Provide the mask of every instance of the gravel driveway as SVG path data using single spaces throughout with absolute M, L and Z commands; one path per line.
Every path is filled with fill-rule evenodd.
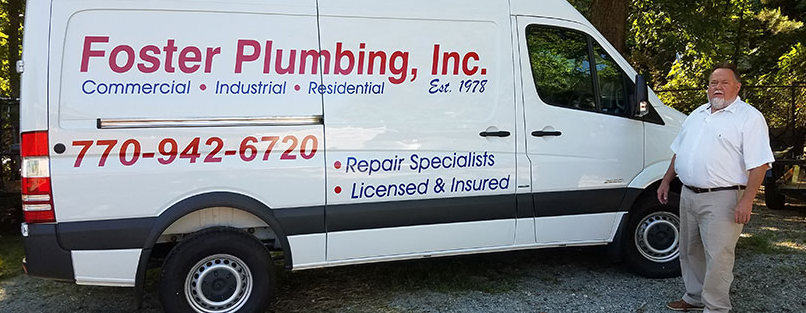
M 681 279 L 648 279 L 637 276 L 622 266 L 604 262 L 597 248 L 563 248 L 398 262 L 281 273 L 273 310 L 277 312 L 671 312 L 664 309 L 664 304 L 681 296 L 684 287 Z M 793 211 L 771 211 L 758 204 L 740 240 L 732 296 L 735 312 L 806 312 L 806 214 L 806 207 Z M 22 275 L 0 282 L 0 312 L 161 312 L 156 292 L 157 270 L 151 270 L 142 310 L 136 311 L 132 298 L 133 289 L 85 286 L 41 280 Z

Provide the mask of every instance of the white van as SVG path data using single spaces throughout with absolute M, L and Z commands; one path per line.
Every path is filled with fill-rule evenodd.
M 677 207 L 657 203 L 655 190 L 671 159 L 669 147 L 685 116 L 662 104 L 625 60 L 572 6 L 562 0 L 428 1 L 314 0 L 160 0 L 54 0 L 29 2 L 26 6 L 21 105 L 25 258 L 27 274 L 81 284 L 134 287 L 141 295 L 146 267 L 153 262 L 163 266 L 159 294 L 167 312 L 263 311 L 270 302 L 274 280 L 271 251 L 281 252 L 287 269 L 295 270 L 384 261 L 562 246 L 607 245 L 638 273 L 654 277 L 679 275 Z

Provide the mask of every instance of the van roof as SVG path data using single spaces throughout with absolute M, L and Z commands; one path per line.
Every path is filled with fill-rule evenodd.
M 511 14 L 516 15 L 539 16 L 567 20 L 582 23 L 590 26 L 590 25 L 586 18 L 580 13 L 569 3 L 565 0 L 541 0 L 537 1 L 533 0 L 508 0 L 511 7 Z
M 478 0 L 474 1 L 460 0 L 442 0 L 438 1 L 428 0 L 394 1 L 390 2 L 370 0 L 320 0 L 318 6 L 336 10 L 325 10 L 333 14 L 340 15 L 361 12 L 361 15 L 374 15 L 383 16 L 391 12 L 406 16 L 416 11 L 417 16 L 422 17 L 422 13 L 434 16 L 452 16 L 467 14 L 476 17 L 503 14 L 508 6 L 510 15 L 537 16 L 577 22 L 588 26 L 592 25 L 572 5 L 565 0 Z M 282 0 L 237 0 L 232 4 L 247 5 L 267 5 L 272 6 L 281 4 L 285 7 L 315 7 L 317 2 L 313 0 L 299 0 L 289 4 Z M 197 3 L 203 6 L 215 5 L 219 4 L 220 0 L 197 0 Z M 114 6 L 120 3 L 132 4 L 130 0 L 110 0 L 105 4 Z M 163 6 L 170 7 L 183 2 L 161 2 Z
M 324 15 L 340 15 L 351 16 L 356 15 L 387 16 L 392 12 L 398 17 L 404 17 L 463 18 L 478 18 L 494 16 L 496 20 L 503 15 L 511 15 L 532 16 L 558 19 L 580 23 L 593 28 L 583 15 L 576 10 L 572 5 L 565 0 L 478 0 L 474 1 L 460 0 L 442 0 L 438 1 L 428 0 L 393 1 L 389 2 L 383 1 L 379 2 L 374 0 L 320 0 L 319 5 Z

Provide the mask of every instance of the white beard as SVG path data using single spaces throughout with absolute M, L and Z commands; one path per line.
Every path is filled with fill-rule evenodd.
M 728 105 L 725 100 L 724 98 L 713 97 L 710 100 L 711 107 L 716 110 L 720 110 L 724 108 Z

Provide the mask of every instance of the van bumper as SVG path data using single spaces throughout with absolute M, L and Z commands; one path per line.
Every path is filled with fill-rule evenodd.
M 59 243 L 57 237 L 56 224 L 23 224 L 23 241 L 25 249 L 25 257 L 23 260 L 23 266 L 27 274 L 31 276 L 64 281 L 75 281 L 72 259 L 70 251 L 62 248 Z

